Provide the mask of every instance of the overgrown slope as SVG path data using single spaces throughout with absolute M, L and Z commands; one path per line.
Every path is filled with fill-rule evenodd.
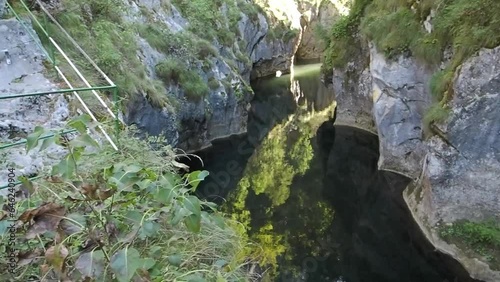
M 325 71 L 329 72 L 333 67 L 340 68 L 346 65 L 355 48 L 350 48 L 354 42 L 355 38 L 359 36 L 374 43 L 379 51 L 384 53 L 389 60 L 403 54 L 415 57 L 428 66 L 440 69 L 435 74 L 430 85 L 435 103 L 426 114 L 425 123 L 429 124 L 436 121 L 442 121 L 447 115 L 447 103 L 453 95 L 451 84 L 456 69 L 469 57 L 482 48 L 492 48 L 500 44 L 500 2 L 493 0 L 478 0 L 474 1 L 460 0 L 431 0 L 417 1 L 395 0 L 355 0 L 349 15 L 322 33 L 329 47 L 325 53 Z
M 171 147 L 158 146 L 164 141 L 157 138 L 142 141 L 132 136 L 135 132 L 126 129 L 119 138 L 119 150 L 115 151 L 109 144 L 99 145 L 87 132 L 87 127 L 94 128 L 88 117 L 84 116 L 71 120 L 68 125 L 78 130 L 80 134 L 69 139 L 56 132 L 56 136 L 42 141 L 37 139 L 47 131 L 39 126 L 28 138 L 27 150 L 43 150 L 54 144 L 66 147 L 69 152 L 45 179 L 34 183 L 24 180 L 23 186 L 9 188 L 9 192 L 19 197 L 0 198 L 3 208 L 0 212 L 0 249 L 9 256 L 1 256 L 0 267 L 4 274 L 3 281 L 27 281 L 30 277 L 38 280 L 85 281 L 254 281 L 254 276 L 250 272 L 252 248 L 244 234 L 238 231 L 237 222 L 228 219 L 218 211 L 215 204 L 198 199 L 193 194 L 199 183 L 209 174 L 205 171 L 194 171 L 182 176 L 178 174 L 178 167 L 184 167 L 174 161 L 176 156 Z

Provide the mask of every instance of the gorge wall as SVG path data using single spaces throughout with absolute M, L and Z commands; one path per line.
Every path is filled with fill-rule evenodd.
M 476 222 L 493 219 L 498 222 L 500 213 L 500 179 L 500 157 L 499 153 L 500 119 L 498 112 L 500 88 L 500 67 L 499 63 L 500 47 L 481 49 L 462 62 L 453 72 L 448 92 L 450 100 L 445 103 L 449 113 L 445 118 L 428 122 L 429 109 L 436 105 L 432 98 L 431 87 L 436 72 L 445 70 L 453 62 L 448 55 L 438 64 L 427 64 L 410 52 L 404 52 L 395 56 L 388 56 L 387 49 L 380 51 L 375 39 L 360 33 L 353 35 L 355 56 L 348 57 L 344 67 L 335 67 L 325 75 L 325 80 L 334 91 L 339 109 L 338 121 L 342 124 L 348 124 L 378 132 L 380 143 L 379 169 L 397 172 L 409 177 L 415 181 L 405 190 L 404 197 L 415 219 L 428 238 L 438 250 L 453 256 L 467 269 L 473 278 L 485 281 L 500 281 L 500 270 L 492 268 L 487 257 L 475 255 L 442 239 L 438 230 L 443 226 L 450 226 L 461 219 Z M 426 19 L 422 24 L 422 28 L 433 28 Z
M 238 6 L 247 8 L 234 11 L 227 2 L 220 5 L 218 24 L 231 26 L 231 13 L 238 13 L 234 40 L 228 44 L 222 42 L 221 37 L 209 42 L 217 51 L 203 59 L 190 64 L 203 81 L 210 84 L 210 88 L 202 98 L 194 99 L 187 99 L 182 85 L 169 82 L 165 83 L 166 95 L 174 98 L 178 102 L 173 111 L 167 107 L 158 107 L 148 101 L 147 95 L 138 95 L 128 104 L 125 117 L 128 124 L 136 124 L 140 130 L 156 136 L 162 132 L 170 144 L 186 150 L 193 151 L 209 146 L 214 139 L 245 132 L 248 117 L 249 103 L 253 93 L 249 85 L 251 79 L 275 75 L 277 71 L 287 74 L 294 58 L 319 59 L 323 46 L 314 34 L 314 26 L 318 23 L 329 25 L 340 16 L 339 10 L 345 10 L 345 6 L 334 1 L 289 1 L 285 3 L 277 1 L 269 1 L 245 2 Z M 132 14 L 127 16 L 128 20 L 134 23 L 146 24 L 154 18 L 153 24 L 169 30 L 175 34 L 189 33 L 195 37 L 202 36 L 192 30 L 193 23 L 189 9 L 180 4 L 163 4 L 153 1 L 137 0 L 131 4 Z M 147 67 L 147 74 L 152 80 L 159 77 L 157 66 L 170 55 L 166 52 L 153 47 L 146 39 L 140 38 L 140 59 Z M 248 11 L 250 7 L 261 7 L 254 11 Z

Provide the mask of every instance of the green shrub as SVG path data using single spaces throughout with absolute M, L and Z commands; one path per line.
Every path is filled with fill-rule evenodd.
M 435 123 L 443 122 L 448 118 L 450 111 L 446 106 L 442 106 L 439 102 L 435 102 L 428 108 L 424 114 L 423 121 L 422 119 L 424 132 L 428 133 L 432 132 L 430 127 L 432 123 L 437 122 Z
M 451 68 L 447 68 L 447 69 L 440 71 L 436 72 L 432 77 L 430 81 L 430 87 L 432 95 L 433 95 L 434 101 L 438 102 L 442 101 L 445 92 L 449 90 L 451 86 L 452 80 L 454 76 L 454 72 Z
M 198 100 L 209 93 L 209 89 L 207 84 L 197 72 L 193 70 L 189 70 L 183 73 L 180 78 L 180 82 L 179 84 L 184 90 L 187 97 L 192 100 Z
M 194 194 L 199 184 L 208 175 L 208 171 L 195 171 L 182 175 L 178 173 L 180 165 L 174 160 L 178 157 L 170 146 L 165 146 L 165 138 L 155 138 L 137 139 L 137 130 L 127 129 L 120 133 L 119 150 L 115 150 L 109 143 L 98 144 L 86 131 L 91 117 L 83 116 L 71 120 L 68 125 L 79 132 L 78 136 L 62 146 L 60 132 L 49 132 L 40 126 L 29 136 L 26 151 L 33 150 L 43 143 L 41 150 L 49 145 L 59 146 L 61 150 L 68 152 L 53 169 L 51 173 L 34 183 L 26 179 L 21 179 L 29 197 L 17 200 L 13 205 L 16 211 L 17 227 L 14 231 L 10 230 L 11 221 L 4 215 L 0 220 L 0 248 L 7 249 L 12 244 L 13 232 L 17 241 L 24 244 L 16 244 L 19 251 L 29 256 L 29 263 L 17 264 L 15 268 L 16 275 L 10 275 L 9 258 L 3 255 L 0 259 L 0 268 L 8 277 L 3 281 L 28 281 L 32 277 L 42 277 L 49 281 L 81 281 L 85 280 L 106 281 L 173 281 L 184 278 L 188 281 L 255 281 L 246 264 L 253 262 L 252 251 L 247 235 L 240 231 L 239 224 L 220 213 L 216 204 L 197 198 Z M 55 137 L 41 141 L 39 136 L 54 133 Z M 9 201 L 0 195 L 0 200 L 4 205 Z M 19 188 L 11 188 L 12 193 Z
M 208 94 L 209 90 L 208 86 L 198 73 L 197 71 L 189 69 L 186 63 L 181 61 L 176 58 L 170 57 L 156 65 L 155 70 L 157 74 L 161 79 L 167 83 L 175 83 L 179 85 L 184 91 L 188 99 L 197 100 L 204 96 Z
M 360 27 L 361 31 L 371 40 L 374 42 L 380 51 L 385 53 L 388 58 L 391 58 L 400 54 L 405 51 L 408 51 L 414 40 L 420 37 L 421 29 L 417 16 L 408 8 L 404 6 L 399 7 L 395 10 L 385 14 L 380 12 L 389 1 L 385 2 L 375 1 L 366 9 L 366 16 L 362 21 Z
M 197 58 L 200 59 L 204 59 L 210 56 L 217 56 L 218 52 L 216 48 L 209 42 L 203 39 L 201 39 L 196 41 L 197 54 Z
M 220 84 L 215 77 L 210 77 L 208 80 L 208 85 L 210 89 L 214 90 L 219 88 Z
M 347 63 L 349 59 L 358 55 L 357 41 L 356 37 L 358 33 L 359 25 L 362 16 L 366 7 L 372 0 L 355 0 L 348 16 L 343 16 L 338 20 L 334 24 L 329 31 L 327 36 L 323 36 L 321 37 L 325 42 L 326 49 L 323 56 L 323 67 L 322 65 L 323 72 L 330 72 L 334 67 L 339 68 L 344 67 Z
M 157 76 L 166 82 L 170 82 L 179 83 L 183 74 L 187 71 L 187 67 L 185 62 L 180 61 L 180 59 L 170 57 L 155 66 L 155 69 Z

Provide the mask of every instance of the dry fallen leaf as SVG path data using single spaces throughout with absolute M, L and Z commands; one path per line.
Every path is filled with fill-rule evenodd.
M 52 211 L 60 209 L 62 206 L 59 205 L 55 203 L 46 203 L 40 206 L 40 207 L 24 211 L 18 219 L 24 223 L 30 222 L 34 217 L 42 214 L 49 213 Z
M 45 276 L 46 273 L 50 270 L 50 266 L 47 264 L 42 264 L 44 265 L 40 265 L 40 267 L 41 275 Z
M 42 255 L 42 250 L 40 249 L 36 249 L 32 251 L 20 252 L 18 255 L 18 259 L 17 266 L 19 267 L 24 266 L 30 264 L 35 260 L 41 257 Z
M 92 200 L 99 200 L 103 201 L 112 196 L 115 192 L 114 190 L 110 189 L 106 190 L 102 189 L 104 187 L 100 187 L 86 183 L 81 185 L 82 193 L 82 194 L 86 196 L 87 199 Z
M 32 219 L 35 223 L 29 227 L 26 236 L 27 239 L 34 239 L 37 235 L 45 233 L 47 231 L 52 231 L 56 230 L 62 218 L 66 212 L 65 207 L 54 203 L 47 203 L 37 208 L 26 211 L 17 219 L 23 223 L 31 223 Z
M 0 213 L 0 221 L 4 219 L 9 213 L 5 211 L 1 210 Z
M 65 270 L 64 272 L 65 264 L 65 260 L 69 253 L 69 252 L 65 246 L 61 244 L 53 246 L 50 246 L 45 253 L 45 257 L 48 264 L 52 266 L 57 273 L 62 276 L 65 276 Z

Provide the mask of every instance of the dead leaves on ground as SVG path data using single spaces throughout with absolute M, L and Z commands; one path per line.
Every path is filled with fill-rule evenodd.
M 31 239 L 36 238 L 36 236 L 44 233 L 48 231 L 55 231 L 66 212 L 66 207 L 53 203 L 46 203 L 37 208 L 28 210 L 23 213 L 18 219 L 20 221 L 24 224 L 28 223 L 29 227 L 26 234 L 26 239 Z
M 56 272 L 57 273 L 58 273 L 60 277 L 62 277 L 66 276 L 65 271 L 65 261 L 69 253 L 68 249 L 63 245 L 62 244 L 58 244 L 51 247 L 46 250 L 45 254 L 45 258 L 48 264 L 53 267 Z

